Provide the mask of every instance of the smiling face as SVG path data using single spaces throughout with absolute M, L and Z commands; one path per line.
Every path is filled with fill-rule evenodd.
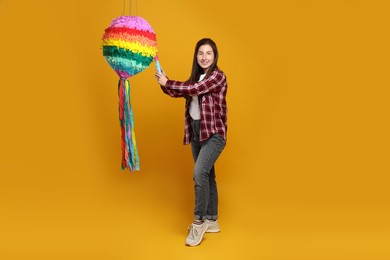
M 210 66 L 213 64 L 215 56 L 214 57 L 214 52 L 211 46 L 207 44 L 203 45 L 201 45 L 198 50 L 197 57 L 197 62 L 199 66 L 203 69 L 204 73 L 206 73 Z

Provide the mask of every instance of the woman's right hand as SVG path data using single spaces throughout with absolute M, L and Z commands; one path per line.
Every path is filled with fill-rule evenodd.
M 158 82 L 160 85 L 165 87 L 166 83 L 168 80 L 168 78 L 163 70 L 161 68 L 161 73 L 157 71 L 156 72 L 155 77 L 156 77 Z

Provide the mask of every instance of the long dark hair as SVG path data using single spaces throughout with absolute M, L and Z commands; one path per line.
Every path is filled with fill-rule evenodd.
M 212 39 L 208 38 L 204 38 L 200 40 L 196 44 L 193 58 L 193 62 L 191 74 L 189 80 L 188 78 L 188 82 L 197 82 L 199 79 L 201 74 L 205 74 L 204 73 L 203 69 L 199 66 L 197 60 L 197 56 L 199 49 L 202 45 L 208 45 L 213 49 L 214 55 L 214 61 L 209 68 L 205 76 L 206 78 L 214 69 L 218 68 L 217 64 L 218 60 L 218 50 L 216 44 Z

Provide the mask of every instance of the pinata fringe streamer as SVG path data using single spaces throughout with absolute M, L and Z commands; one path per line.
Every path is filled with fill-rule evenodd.
M 131 103 L 130 100 L 130 84 L 128 80 L 120 77 L 118 85 L 119 107 L 119 117 L 121 130 L 122 144 L 122 169 L 128 169 L 131 171 L 140 170 L 138 153 L 135 136 L 134 127 L 134 121 Z

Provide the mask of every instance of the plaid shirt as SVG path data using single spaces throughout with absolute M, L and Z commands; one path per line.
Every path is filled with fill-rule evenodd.
M 185 127 L 184 144 L 189 144 L 191 141 L 191 118 L 189 112 L 189 108 L 192 96 L 199 96 L 199 106 L 201 118 L 199 142 L 202 142 L 206 140 L 214 134 L 220 134 L 226 141 L 227 127 L 227 107 L 226 103 L 227 83 L 225 74 L 219 69 L 215 69 L 209 76 L 201 81 L 195 83 L 181 82 L 172 80 L 168 80 L 165 87 L 161 86 L 162 90 L 168 95 L 175 98 L 180 97 L 186 98 L 185 115 Z

